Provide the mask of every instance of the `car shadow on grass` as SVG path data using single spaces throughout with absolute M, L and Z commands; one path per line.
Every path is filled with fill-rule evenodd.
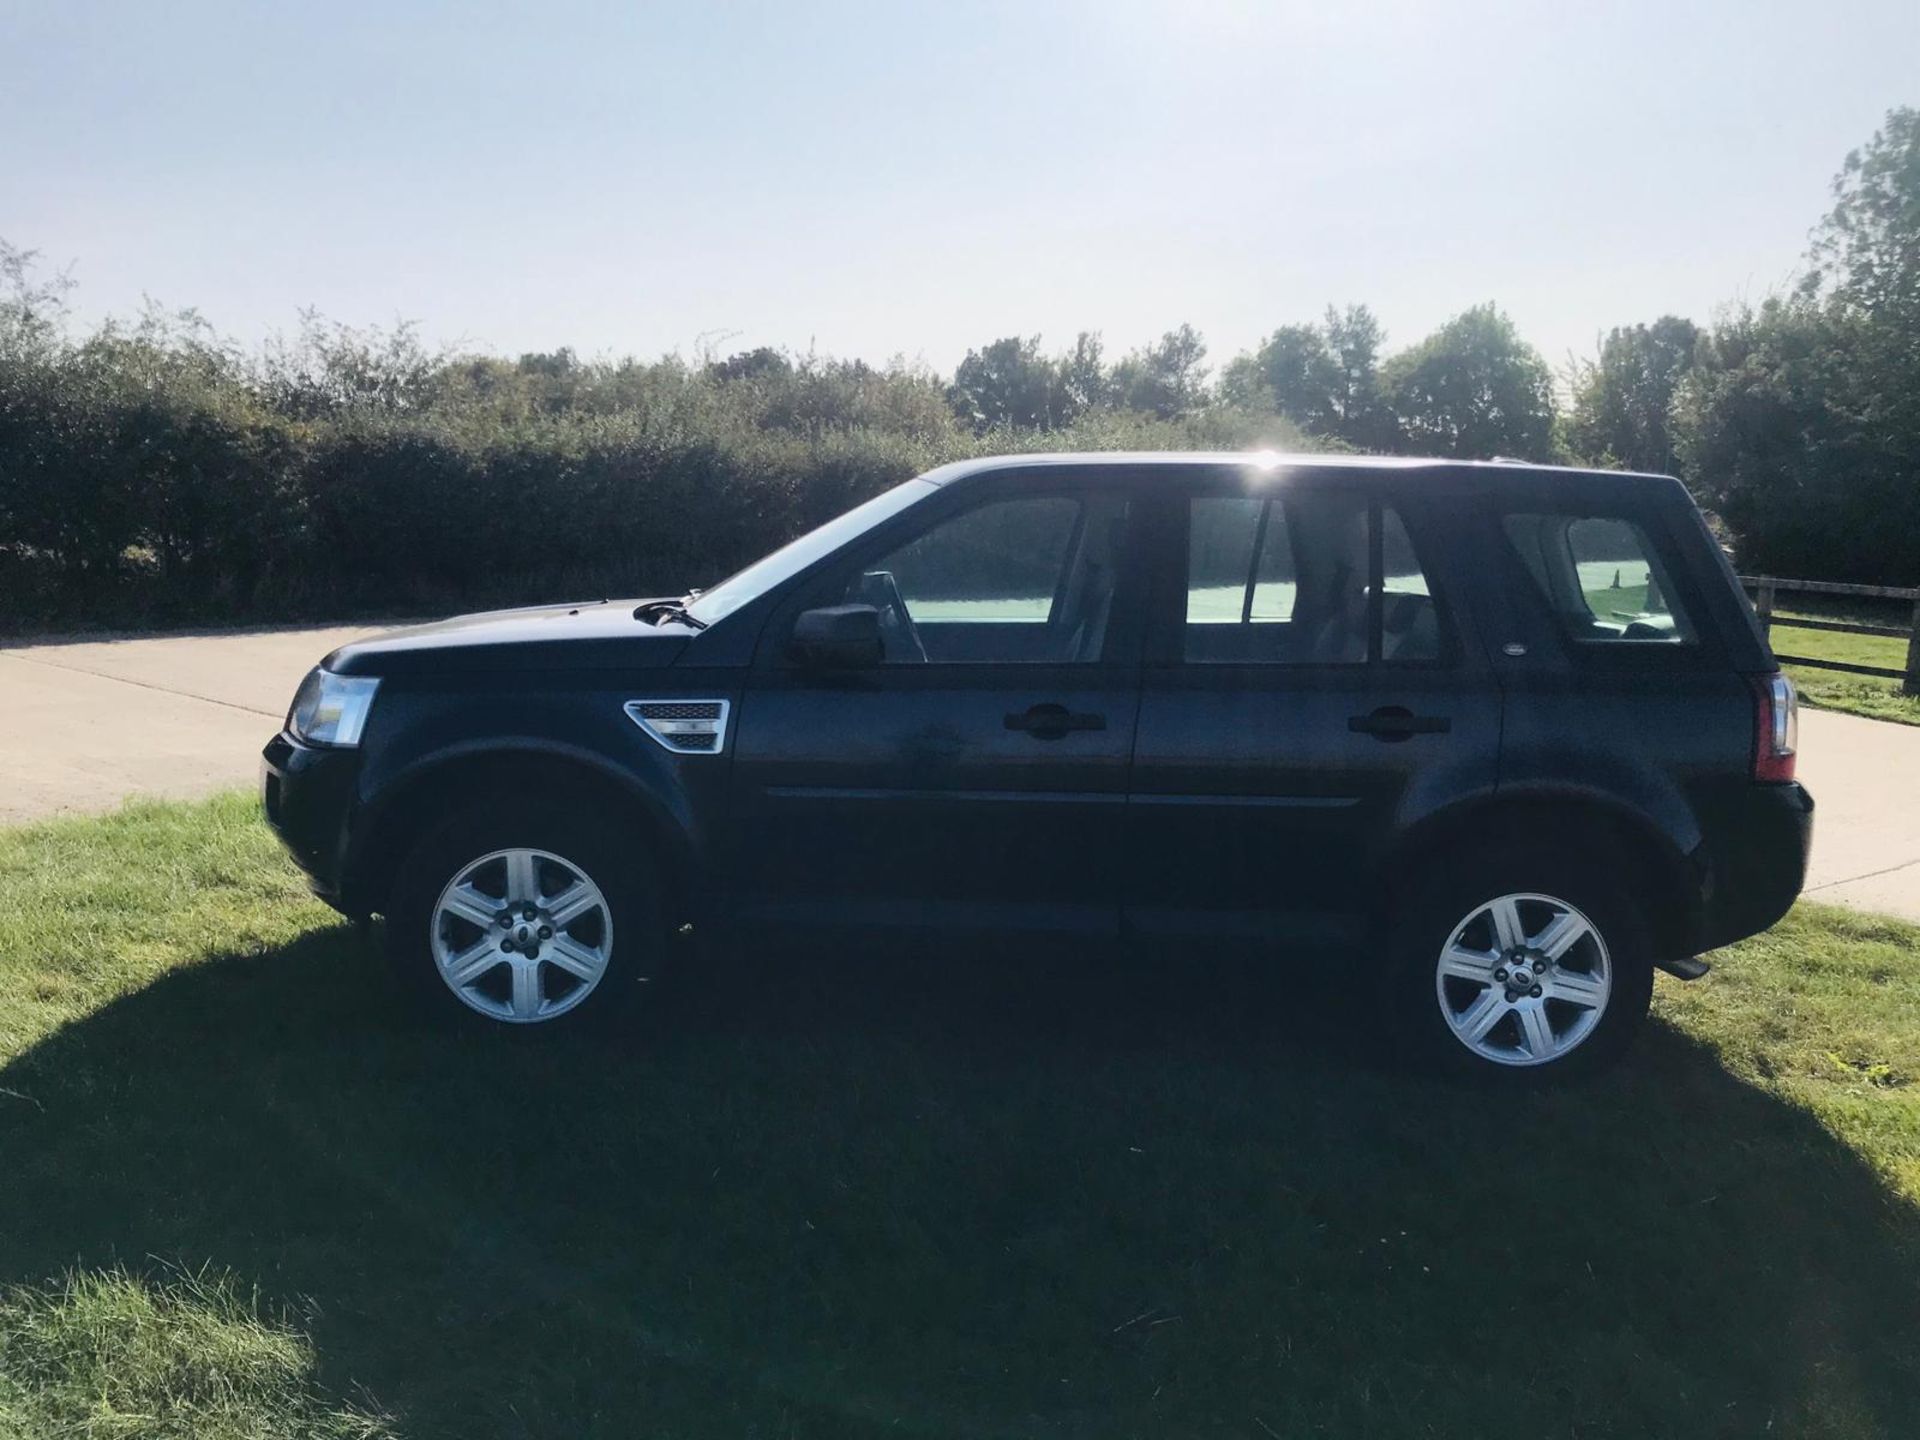
M 1811 1118 L 1734 1080 L 1678 1032 L 1656 1025 L 1623 1069 L 1583 1086 L 1523 1095 L 1426 1079 L 1380 1060 L 1382 1031 L 1330 974 L 1304 986 L 1285 967 L 1165 957 L 1156 965 L 1004 953 L 958 960 L 913 950 L 734 957 L 667 991 L 633 1032 L 606 1039 L 440 1032 L 400 1017 L 394 984 L 347 930 L 173 974 L 58 1033 L 1 1071 L 0 1144 L 0 1283 L 43 1280 L 69 1266 L 219 1266 L 306 1310 L 328 1390 L 377 1396 L 410 1435 L 1467 1435 L 1904 1434 L 1920 1412 L 1920 1221 Z

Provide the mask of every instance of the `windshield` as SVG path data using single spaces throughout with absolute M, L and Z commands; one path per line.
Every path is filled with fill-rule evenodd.
M 880 494 L 757 561 L 703 593 L 687 607 L 687 615 L 710 625 L 821 559 L 875 525 L 936 492 L 939 487 L 916 478 Z

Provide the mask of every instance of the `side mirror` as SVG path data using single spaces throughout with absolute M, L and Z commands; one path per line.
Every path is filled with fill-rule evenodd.
M 847 604 L 806 610 L 796 618 L 788 651 L 798 662 L 813 668 L 862 668 L 880 665 L 884 652 L 879 611 L 869 604 Z

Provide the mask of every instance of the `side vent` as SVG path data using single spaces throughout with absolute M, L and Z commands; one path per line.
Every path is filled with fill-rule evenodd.
M 625 703 L 624 712 L 644 731 L 665 749 L 678 754 L 718 754 L 723 750 L 730 702 L 723 700 L 636 700 Z

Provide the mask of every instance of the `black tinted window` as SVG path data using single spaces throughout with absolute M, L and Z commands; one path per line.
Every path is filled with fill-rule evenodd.
M 1441 656 L 1439 617 L 1428 584 L 1399 513 L 1390 507 L 1381 511 L 1382 587 L 1383 591 L 1381 658 L 1391 661 L 1434 661 Z
M 1695 633 L 1676 597 L 1657 549 L 1638 523 L 1622 517 L 1545 513 L 1522 513 L 1505 516 L 1504 529 L 1539 589 L 1573 639 L 1580 644 L 1626 642 L 1671 645 L 1690 644 Z
M 1304 491 L 1275 497 L 1201 496 L 1190 501 L 1184 657 L 1194 663 L 1361 664 L 1373 653 L 1389 661 L 1434 660 L 1440 655 L 1439 628 L 1432 598 L 1398 513 L 1382 511 L 1380 636 L 1377 648 L 1370 647 L 1373 551 L 1367 496 L 1329 491 Z
M 915 623 L 967 620 L 1008 623 L 1046 621 L 1051 614 L 1081 507 L 1073 497 L 1051 496 L 991 503 L 953 518 L 891 554 L 879 566 L 892 574 Z
M 1099 494 L 1090 496 L 1044 495 L 987 502 L 943 521 L 864 568 L 850 583 L 845 599 L 873 605 L 880 611 L 885 660 L 889 663 L 1040 663 L 1091 662 L 1102 655 L 1116 587 L 1128 507 L 1123 495 Z

